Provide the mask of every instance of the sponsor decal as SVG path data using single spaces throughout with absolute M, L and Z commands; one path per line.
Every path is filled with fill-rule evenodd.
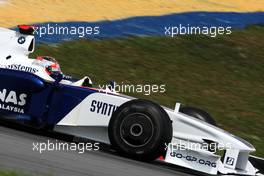
M 26 72 L 35 73 L 39 71 L 38 69 L 32 67 L 26 66 L 19 64 L 13 64 L 11 65 L 1 65 L 0 68 L 4 68 L 14 70 L 22 71 Z
M 227 165 L 233 166 L 234 164 L 235 159 L 231 157 L 227 157 L 226 162 Z
M 19 37 L 17 42 L 20 44 L 24 44 L 26 40 L 25 37 L 21 36 L 23 37 Z
M 8 111 L 12 111 L 12 112 L 24 114 L 24 108 L 26 104 L 27 94 L 23 93 L 20 94 L 14 91 L 10 91 L 6 89 L 2 89 L 1 91 L 0 89 L 0 109 Z
M 185 159 L 187 161 L 191 162 L 195 162 L 195 163 L 210 167 L 215 168 L 216 168 L 217 164 L 216 162 L 212 162 L 208 160 L 200 158 L 195 157 L 190 155 L 186 155 L 186 156 L 180 153 L 175 152 L 171 152 L 170 155 L 171 157 L 175 157 L 181 159 Z
M 106 103 L 101 101 L 93 100 L 91 103 L 90 111 L 93 112 L 98 113 L 96 114 L 101 114 L 107 116 L 112 116 L 113 112 L 119 107 L 117 106 L 112 104 Z

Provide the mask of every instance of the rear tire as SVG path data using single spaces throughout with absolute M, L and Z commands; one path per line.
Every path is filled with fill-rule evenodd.
M 208 123 L 212 125 L 217 126 L 216 122 L 212 116 L 208 113 L 207 112 L 197 108 L 191 107 L 181 107 L 179 111 L 183 113 L 193 117 L 200 120 Z
M 124 156 L 143 161 L 149 161 L 157 159 L 161 155 L 165 154 L 165 144 L 171 143 L 172 135 L 172 123 L 168 115 L 164 109 L 157 104 L 147 100 L 136 99 L 125 103 L 118 108 L 114 113 L 110 121 L 108 130 L 109 134 L 109 138 L 112 145 L 117 151 L 120 154 Z

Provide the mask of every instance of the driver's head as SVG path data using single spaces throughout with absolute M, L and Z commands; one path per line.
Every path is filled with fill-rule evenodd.
M 38 56 L 36 60 L 37 60 L 38 64 L 40 64 L 46 68 L 46 72 L 53 78 L 55 79 L 55 78 L 58 74 L 62 74 L 59 63 L 57 62 L 55 58 L 48 56 Z

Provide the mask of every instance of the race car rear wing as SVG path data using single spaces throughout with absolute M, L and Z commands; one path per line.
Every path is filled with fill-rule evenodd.
M 34 26 L 26 25 L 18 25 L 19 31 L 21 34 L 28 35 L 33 35 L 35 30 L 35 27 Z

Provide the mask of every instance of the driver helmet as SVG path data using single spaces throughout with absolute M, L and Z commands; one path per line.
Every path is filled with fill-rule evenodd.
M 60 74 L 62 74 L 61 69 L 59 64 L 56 60 L 55 58 L 48 56 L 38 56 L 36 59 L 36 60 L 38 63 L 40 65 L 46 68 L 45 69 L 45 70 L 49 76 L 50 76 L 54 79 L 56 79 L 56 77 Z

